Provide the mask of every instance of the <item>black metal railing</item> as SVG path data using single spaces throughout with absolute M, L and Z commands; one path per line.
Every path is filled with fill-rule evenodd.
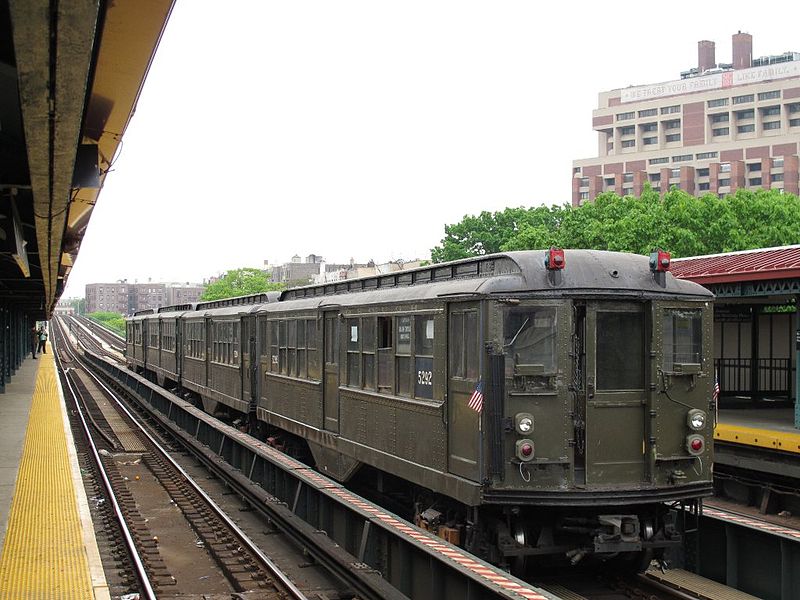
M 716 372 L 719 378 L 720 396 L 749 396 L 753 398 L 759 397 L 789 398 L 794 371 L 792 359 L 786 358 L 768 358 L 755 360 L 748 358 L 721 358 L 714 361 Z

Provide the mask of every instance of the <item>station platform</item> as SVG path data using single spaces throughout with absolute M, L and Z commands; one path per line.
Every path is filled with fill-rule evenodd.
M 52 353 L 26 359 L 0 398 L 0 598 L 61 599 L 106 599 L 110 597 L 105 579 L 62 394 Z
M 733 443 L 765 449 L 793 453 L 800 455 L 800 430 L 794 427 L 794 408 L 749 408 L 745 409 L 719 409 L 718 420 L 714 434 L 715 441 Z

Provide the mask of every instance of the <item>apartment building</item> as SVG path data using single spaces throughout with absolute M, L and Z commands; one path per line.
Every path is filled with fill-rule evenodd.
M 674 185 L 694 196 L 713 192 L 721 197 L 740 189 L 781 189 L 797 195 L 800 190 L 798 175 L 798 142 L 800 138 L 800 53 L 792 52 L 752 59 L 752 35 L 740 32 L 732 36 L 732 63 L 716 63 L 714 41 L 698 41 L 698 65 L 681 73 L 680 80 L 610 90 L 599 94 L 598 108 L 593 111 L 593 127 L 598 137 L 598 157 L 573 160 L 572 205 L 579 205 L 605 191 L 613 191 L 621 195 L 640 195 L 646 183 L 662 193 Z
M 139 283 L 128 283 L 124 280 L 116 283 L 97 283 L 87 284 L 85 289 L 86 309 L 87 313 L 98 312 L 115 312 L 125 315 L 131 314 L 139 310 L 156 309 L 163 306 L 192 303 L 197 302 L 205 289 L 202 285 L 191 284 Z

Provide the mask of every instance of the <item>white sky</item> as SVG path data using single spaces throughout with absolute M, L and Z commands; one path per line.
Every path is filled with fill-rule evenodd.
M 590 125 L 600 90 L 679 79 L 679 73 L 697 64 L 697 40 L 715 40 L 717 62 L 731 62 L 731 35 L 740 29 L 753 35 L 754 57 L 800 50 L 797 28 L 800 2 L 779 2 L 762 11 L 754 2 L 570 2 L 438 0 L 290 0 L 217 1 L 178 0 L 157 52 L 119 156 L 99 198 L 64 297 L 83 296 L 86 283 L 116 281 L 200 281 L 228 269 L 289 261 L 292 255 L 320 254 L 330 262 L 426 258 L 444 235 L 444 225 L 459 222 L 465 215 L 517 206 L 564 204 L 571 199 L 571 161 L 596 155 L 597 138 Z

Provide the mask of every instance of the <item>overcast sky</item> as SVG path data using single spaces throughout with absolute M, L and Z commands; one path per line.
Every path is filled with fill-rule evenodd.
M 426 258 L 444 235 L 444 226 L 485 210 L 571 202 L 571 160 L 596 156 L 597 138 L 590 125 L 600 90 L 679 79 L 679 72 L 697 65 L 697 40 L 715 40 L 717 62 L 731 61 L 731 35 L 740 29 L 753 35 L 754 57 L 800 50 L 797 28 L 800 2 L 777 2 L 764 11 L 754 2 L 571 2 L 436 0 L 380 1 L 292 0 L 215 1 L 177 0 L 113 170 L 107 177 L 64 297 L 82 296 L 86 283 L 118 281 L 201 281 L 231 268 L 286 262 L 294 255 L 317 254 L 332 262 Z

